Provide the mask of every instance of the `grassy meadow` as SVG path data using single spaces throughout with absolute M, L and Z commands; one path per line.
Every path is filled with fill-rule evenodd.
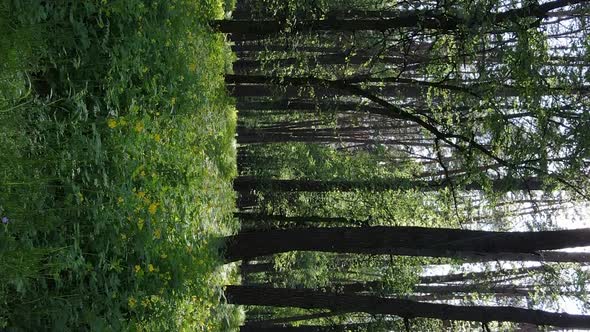
M 238 227 L 232 216 L 235 196 L 230 183 L 236 173 L 234 135 L 237 115 L 224 87 L 223 75 L 231 66 L 232 55 L 222 35 L 212 33 L 205 22 L 224 16 L 230 5 L 218 0 L 90 0 L 80 1 L 0 0 L 0 183 L 0 327 L 16 331 L 84 331 L 227 331 L 238 324 L 242 314 L 224 303 L 221 287 L 237 278 L 231 267 L 221 267 L 215 236 L 232 233 Z

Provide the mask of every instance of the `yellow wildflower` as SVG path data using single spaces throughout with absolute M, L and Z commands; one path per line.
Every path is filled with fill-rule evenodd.
M 124 201 L 124 200 L 120 195 L 117 200 L 117 202 L 119 205 L 123 203 Z
M 140 218 L 139 218 L 137 222 L 137 223 L 139 230 L 142 230 L 144 225 L 144 219 Z
M 147 307 L 150 305 L 149 299 L 145 298 L 141 301 L 142 306 Z
M 128 305 L 131 309 L 135 308 L 136 304 L 137 304 L 137 300 L 132 296 L 128 298 Z
M 141 266 L 139 265 L 135 265 L 134 269 L 135 267 L 135 272 L 138 273 L 141 271 Z
M 155 269 L 153 265 L 151 264 L 148 265 L 148 270 L 149 272 L 153 272 Z
M 108 127 L 112 129 L 116 127 L 117 127 L 117 122 L 116 120 L 111 118 L 112 119 L 108 119 L 107 122 Z
M 161 136 L 159 134 L 155 134 L 154 136 L 154 140 L 157 142 L 160 142 L 161 140 Z
M 135 195 L 139 196 L 137 197 L 141 199 L 145 198 L 146 194 L 144 191 L 140 191 Z
M 160 229 L 156 229 L 154 232 L 154 238 L 159 239 L 161 238 L 161 233 Z
M 135 131 L 139 133 L 143 131 L 144 127 L 144 126 L 142 122 L 137 122 L 134 129 L 135 129 Z
M 159 204 L 155 203 L 151 203 L 148 208 L 149 213 L 152 215 L 154 215 L 156 212 Z

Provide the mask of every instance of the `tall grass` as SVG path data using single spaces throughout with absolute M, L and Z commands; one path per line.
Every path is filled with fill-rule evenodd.
M 221 303 L 221 285 L 234 275 L 219 268 L 215 235 L 230 233 L 236 228 L 232 216 L 234 198 L 230 179 L 236 174 L 233 141 L 236 114 L 224 90 L 223 75 L 232 60 L 222 36 L 210 32 L 205 22 L 224 15 L 223 2 L 213 0 L 142 1 L 138 0 L 52 1 L 14 1 L 0 3 L 0 116 L 0 310 L 0 326 L 21 330 L 163 330 L 226 331 L 240 315 Z

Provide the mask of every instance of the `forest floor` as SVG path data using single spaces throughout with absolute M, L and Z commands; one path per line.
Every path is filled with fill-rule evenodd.
M 231 66 L 231 52 L 222 35 L 211 33 L 206 21 L 223 17 L 227 9 L 221 0 L 121 1 L 96 0 L 49 6 L 46 1 L 0 3 L 0 118 L 0 300 L 0 326 L 24 330 L 81 330 L 226 331 L 239 324 L 243 314 L 223 301 L 222 285 L 235 282 L 236 274 L 232 267 L 222 267 L 215 238 L 234 232 L 238 227 L 233 215 L 235 196 L 230 182 L 236 173 L 234 136 L 237 115 L 224 86 L 224 74 Z

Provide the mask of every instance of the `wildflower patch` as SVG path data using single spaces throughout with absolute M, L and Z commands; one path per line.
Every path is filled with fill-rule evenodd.
M 153 1 L 130 0 L 126 1 L 90 1 L 78 6 L 47 5 L 42 1 L 32 1 L 30 5 L 0 4 L 0 125 L 0 222 L 0 329 L 29 330 L 62 330 L 227 331 L 241 315 L 220 302 L 221 287 L 235 274 L 223 272 L 214 237 L 234 232 L 232 178 L 236 175 L 234 146 L 235 111 L 225 90 L 223 76 L 231 62 L 229 49 L 222 35 L 212 33 L 205 22 L 224 15 L 222 2 L 189 0 Z

